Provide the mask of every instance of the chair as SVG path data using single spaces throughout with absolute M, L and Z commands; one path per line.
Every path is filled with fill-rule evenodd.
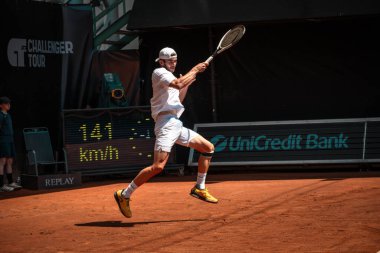
M 34 128 L 25 128 L 23 131 L 24 138 L 27 155 L 26 153 L 27 162 L 29 166 L 34 166 L 35 170 L 36 176 L 38 176 L 38 172 L 39 166 L 55 165 L 56 167 L 60 164 L 64 164 L 65 168 L 66 174 L 68 174 L 67 160 L 66 151 L 64 150 L 64 161 L 57 161 L 53 154 L 53 150 L 52 148 L 51 141 L 48 129 L 45 127 L 38 127 Z

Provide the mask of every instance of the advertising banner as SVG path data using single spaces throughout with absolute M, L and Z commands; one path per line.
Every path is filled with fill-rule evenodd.
M 3 69 L 0 79 L 0 96 L 8 96 L 12 101 L 12 107 L 11 111 L 14 121 L 15 134 L 17 153 L 24 153 L 23 146 L 22 129 L 26 127 L 48 127 L 50 131 L 54 148 L 58 150 L 60 135 L 60 113 L 63 108 L 78 108 L 83 105 L 87 95 L 86 91 L 88 74 L 91 61 L 92 43 L 92 16 L 91 7 L 87 10 L 77 10 L 58 4 L 30 1 L 7 1 L 3 5 L 4 9 L 1 16 L 2 30 L 2 35 L 0 51 L 0 58 Z
M 380 160 L 380 119 L 376 118 L 366 119 L 326 120 L 294 121 L 231 123 L 199 124 L 195 125 L 195 130 L 214 144 L 215 148 L 212 164 L 217 165 L 292 164 L 325 163 L 337 163 L 360 162 L 371 160 Z M 199 154 L 191 149 L 188 165 L 197 165 Z

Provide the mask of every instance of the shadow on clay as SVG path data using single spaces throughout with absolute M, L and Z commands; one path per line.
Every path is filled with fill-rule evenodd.
M 133 227 L 136 225 L 145 225 L 159 223 L 167 223 L 186 222 L 196 222 L 205 221 L 208 219 L 189 219 L 185 220 L 168 220 L 154 221 L 136 222 L 132 222 L 112 221 L 98 221 L 94 222 L 84 223 L 75 224 L 75 226 L 80 226 L 99 227 Z

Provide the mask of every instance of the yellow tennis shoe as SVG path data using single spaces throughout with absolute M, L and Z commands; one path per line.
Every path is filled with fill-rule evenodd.
M 130 218 L 132 217 L 132 213 L 131 211 L 129 201 L 130 203 L 130 198 L 124 198 L 122 195 L 122 191 L 124 190 L 119 190 L 114 193 L 114 197 L 119 207 L 120 212 L 125 216 L 125 217 Z
M 194 186 L 191 190 L 190 195 L 201 200 L 211 203 L 218 203 L 218 199 L 213 196 L 209 193 L 207 188 L 205 189 L 199 189 Z

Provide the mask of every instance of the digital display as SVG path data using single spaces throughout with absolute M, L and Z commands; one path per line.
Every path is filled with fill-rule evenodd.
M 293 164 L 355 162 L 362 162 L 371 159 L 380 160 L 380 118 L 364 119 L 297 121 L 268 122 L 225 123 L 195 124 L 195 130 L 215 145 L 215 151 L 212 164 L 217 165 Z M 200 154 L 191 149 L 188 164 L 195 167 Z
M 151 117 L 149 107 L 130 107 L 126 108 L 76 110 L 70 110 L 64 111 L 64 144 L 67 154 L 68 165 L 70 170 L 78 170 L 141 166 L 151 164 L 153 160 L 153 152 L 155 139 L 154 132 L 154 122 Z

